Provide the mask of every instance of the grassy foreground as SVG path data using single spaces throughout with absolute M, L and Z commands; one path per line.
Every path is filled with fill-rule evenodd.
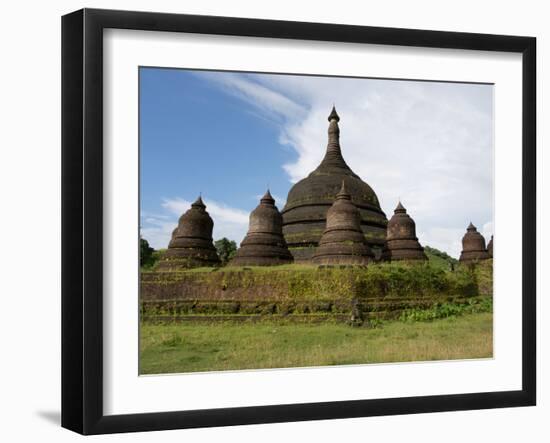
M 334 323 L 310 324 L 279 324 L 266 322 L 262 323 L 158 324 L 142 323 L 140 334 L 140 374 L 146 374 L 247 369 L 295 367 L 393 362 L 439 360 L 492 357 L 492 313 L 474 313 L 426 322 L 411 322 L 392 321 L 375 328 L 352 328 L 346 325 Z

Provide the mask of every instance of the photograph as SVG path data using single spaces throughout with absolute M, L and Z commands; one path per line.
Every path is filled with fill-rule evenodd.
M 343 77 L 289 73 L 239 72 L 139 66 L 139 249 L 139 375 L 418 362 L 493 358 L 494 84 L 403 79 Z
M 550 364 L 550 322 L 544 321 L 550 290 L 550 234 L 550 155 L 541 155 L 550 116 L 550 87 L 541 88 L 542 79 L 550 77 L 550 26 L 543 2 L 462 2 L 454 8 L 435 0 L 375 2 L 222 1 L 181 2 L 136 0 L 30 1 L 4 3 L 2 93 L 1 167 L 3 255 L 2 309 L 1 441 L 8 442 L 106 442 L 329 443 L 343 439 L 415 443 L 550 442 L 550 383 L 543 383 Z M 30 235 L 40 229 L 39 256 Z

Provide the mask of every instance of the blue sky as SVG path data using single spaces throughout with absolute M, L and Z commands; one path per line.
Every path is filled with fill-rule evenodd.
M 156 248 L 165 247 L 178 218 L 201 192 L 215 223 L 214 238 L 225 236 L 240 242 L 246 232 L 249 212 L 258 204 L 258 199 L 269 185 L 281 210 L 290 186 L 314 169 L 324 154 L 326 143 L 327 117 L 334 102 L 340 115 L 341 138 L 343 154 L 351 168 L 374 188 L 389 219 L 400 197 L 417 224 L 418 235 L 422 243 L 443 249 L 456 256 L 459 252 L 461 236 L 471 219 L 486 236 L 492 234 L 492 124 L 493 86 L 463 84 L 197 71 L 176 69 L 140 68 L 140 155 L 141 233 Z
M 275 124 L 247 110 L 238 98 L 224 93 L 192 71 L 165 69 L 142 69 L 140 73 L 141 185 L 142 205 L 145 210 L 158 211 L 162 198 L 186 197 L 192 199 L 202 192 L 206 199 L 222 201 L 228 205 L 251 210 L 256 204 L 255 194 L 264 192 L 268 183 L 274 193 L 285 194 L 288 188 L 288 180 L 280 166 L 298 156 L 289 149 L 282 149 L 278 142 L 278 130 Z

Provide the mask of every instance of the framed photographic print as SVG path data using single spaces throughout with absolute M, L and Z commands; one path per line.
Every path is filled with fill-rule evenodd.
M 535 81 L 535 38 L 266 20 L 84 9 L 62 17 L 62 159 L 63 163 L 62 426 L 84 434 L 93 434 L 535 405 L 536 398 L 535 275 L 536 246 Z

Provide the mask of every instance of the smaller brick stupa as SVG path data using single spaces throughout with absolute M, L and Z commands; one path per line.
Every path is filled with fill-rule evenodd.
M 490 257 L 493 258 L 493 235 L 492 235 L 490 240 L 487 246 L 487 251 Z
M 359 209 L 352 203 L 350 195 L 346 189 L 344 180 L 343 179 L 341 188 L 337 195 L 335 200 L 327 213 L 326 226 L 321 238 L 312 258 L 312 263 L 323 265 L 334 265 L 338 264 L 347 265 L 366 265 L 374 259 L 374 254 L 366 242 L 365 237 L 361 228 L 361 215 Z
M 260 204 L 250 213 L 248 232 L 241 244 L 234 257 L 230 262 L 228 266 L 266 266 L 286 264 L 291 263 L 293 259 L 283 236 L 282 227 L 282 216 L 275 204 L 275 202 L 268 189 L 266 193 L 261 199 Z
M 173 232 L 168 248 L 159 261 L 157 266 L 157 270 L 164 271 L 171 271 L 182 269 L 206 266 L 216 266 L 220 264 L 220 261 L 213 243 L 212 235 L 213 227 L 213 222 L 207 211 L 200 195 L 199 198 L 192 204 L 190 209 L 183 214 L 179 219 L 178 226 Z
M 406 260 L 427 260 L 427 256 L 424 252 L 424 248 L 420 244 L 416 235 L 416 228 L 414 220 L 410 217 L 400 201 L 399 202 L 392 217 L 388 223 L 386 243 L 383 253 L 383 259 L 391 261 Z
M 462 244 L 463 246 L 459 261 L 463 263 L 469 263 L 487 259 L 491 257 L 487 251 L 484 237 L 478 232 L 476 227 L 470 222 L 467 231 L 462 240 Z

